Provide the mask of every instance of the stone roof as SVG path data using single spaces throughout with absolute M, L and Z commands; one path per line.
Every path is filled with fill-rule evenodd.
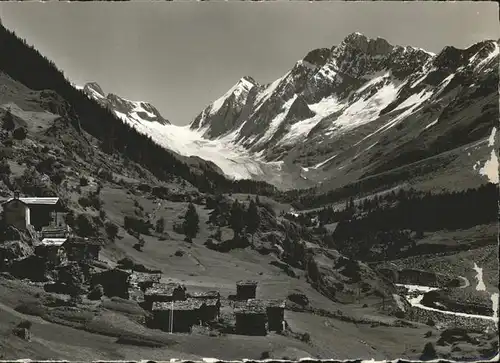
M 192 311 L 200 309 L 203 303 L 201 299 L 186 299 L 188 300 L 169 302 L 153 302 L 152 311 L 168 311 L 172 310 L 177 311 L 188 311 L 192 310 Z
M 195 300 L 197 300 L 201 301 L 203 305 L 207 305 L 205 306 L 210 307 L 217 306 L 218 302 L 219 304 L 219 299 L 215 298 L 213 298 L 199 299 L 199 298 Z
M 235 308 L 234 310 L 235 314 L 240 314 L 244 315 L 253 314 L 266 314 L 266 309 L 267 305 L 266 305 L 265 301 L 256 299 L 249 299 L 249 300 L 242 302 L 238 302 L 235 304 Z
M 236 283 L 238 287 L 239 286 L 257 286 L 258 282 L 257 281 L 249 280 L 241 280 Z
M 161 278 L 161 274 L 153 273 L 149 273 L 139 272 L 133 271 L 131 275 L 130 280 L 131 283 L 135 283 L 152 282 L 159 283 L 159 282 Z
M 146 295 L 152 295 L 171 296 L 173 295 L 175 290 L 180 289 L 185 290 L 185 287 L 179 284 L 171 283 L 158 283 L 153 286 L 146 289 L 145 294 Z
M 268 309 L 269 308 L 280 308 L 284 309 L 286 305 L 285 302 L 285 300 L 275 299 L 269 299 L 271 300 L 266 300 L 265 303 Z
M 215 291 L 197 292 L 189 292 L 187 295 L 191 298 L 195 298 L 199 299 L 208 298 L 216 299 L 220 298 L 220 294 L 219 292 L 214 290 Z

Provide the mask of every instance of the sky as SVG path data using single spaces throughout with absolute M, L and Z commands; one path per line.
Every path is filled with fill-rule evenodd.
M 379 36 L 394 44 L 416 46 L 437 54 L 446 44 L 462 48 L 482 40 L 500 38 L 497 3 L 491 2 L 333 2 L 132 2 L 126 3 L 94 2 L 0 2 L 0 16 L 4 25 L 36 48 L 58 66 L 70 81 L 80 85 L 93 81 L 98 82 L 106 93 L 114 93 L 125 98 L 151 102 L 172 124 L 187 125 L 209 104 L 222 95 L 243 76 L 250 76 L 263 85 L 282 76 L 312 49 L 337 45 L 351 32 L 360 32 L 371 38 Z

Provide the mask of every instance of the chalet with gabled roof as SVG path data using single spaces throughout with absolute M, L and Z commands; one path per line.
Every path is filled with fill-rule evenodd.
M 11 225 L 21 230 L 27 230 L 30 225 L 34 227 L 35 230 L 40 231 L 43 226 L 65 226 L 64 215 L 64 209 L 58 197 L 20 197 L 19 192 L 15 192 L 14 197 L 7 200 L 2 203 L 5 221 L 7 225 Z

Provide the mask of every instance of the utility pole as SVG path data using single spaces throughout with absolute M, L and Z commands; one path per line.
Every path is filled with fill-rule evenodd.
M 170 323 L 170 334 L 174 333 L 173 332 L 173 317 L 174 313 L 173 306 L 173 301 L 171 301 L 171 306 Z

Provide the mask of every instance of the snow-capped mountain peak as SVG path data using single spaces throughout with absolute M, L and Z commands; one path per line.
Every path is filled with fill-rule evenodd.
M 156 108 L 148 102 L 138 101 L 132 101 L 111 93 L 106 95 L 100 86 L 95 82 L 91 82 L 86 84 L 85 84 L 83 88 L 76 86 L 82 91 L 105 107 L 109 108 L 115 115 L 122 119 L 136 123 L 139 122 L 157 122 L 163 125 L 171 123 L 164 118 Z

